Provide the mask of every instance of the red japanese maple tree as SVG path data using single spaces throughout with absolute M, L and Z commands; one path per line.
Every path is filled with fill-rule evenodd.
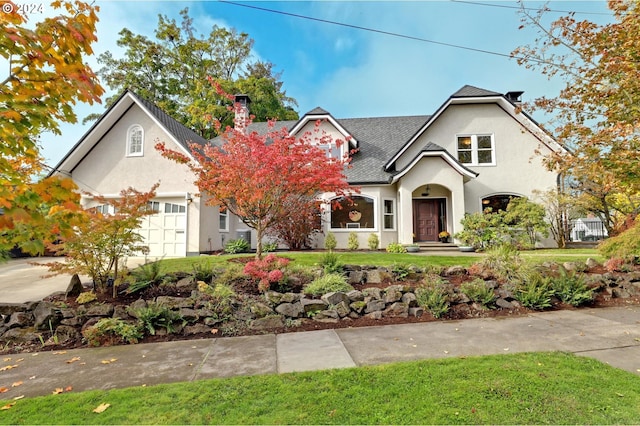
M 299 213 L 291 208 L 291 196 L 320 197 L 324 192 L 343 196 L 355 189 L 349 187 L 344 172 L 350 161 L 350 156 L 353 152 L 349 150 L 343 158 L 329 158 L 320 145 L 336 144 L 340 148 L 346 141 L 333 138 L 321 129 L 321 122 L 316 122 L 314 129 L 299 137 L 291 136 L 285 128 L 277 130 L 275 121 L 268 122 L 268 131 L 263 134 L 246 131 L 253 118 L 247 117 L 244 122 L 236 123 L 236 128 L 227 127 L 221 134 L 222 146 L 190 144 L 193 160 L 180 152 L 168 149 L 161 142 L 155 146 L 165 157 L 188 165 L 195 174 L 195 183 L 202 193 L 208 195 L 207 204 L 221 206 L 236 215 L 249 227 L 255 230 L 257 235 L 257 250 L 256 257 L 260 260 L 262 253 L 262 239 L 266 231 L 275 224 L 286 220 Z M 236 113 L 242 113 L 241 105 L 235 104 Z

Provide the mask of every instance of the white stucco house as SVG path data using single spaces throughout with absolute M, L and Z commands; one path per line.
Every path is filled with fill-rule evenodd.
M 292 134 L 302 135 L 320 119 L 323 130 L 337 138 L 349 138 L 349 146 L 341 149 L 358 148 L 346 173 L 349 183 L 361 189 L 346 208 L 325 212 L 324 230 L 335 234 L 339 247 L 346 247 L 348 233 L 357 232 L 361 247 L 366 247 L 370 233 L 378 234 L 382 249 L 392 242 L 403 243 L 437 241 L 439 232 L 447 231 L 452 235 L 461 230 L 460 222 L 464 214 L 482 211 L 485 207 L 504 208 L 512 196 L 533 196 L 533 191 L 557 187 L 558 174 L 547 170 L 542 162 L 543 156 L 552 151 L 564 150 L 533 119 L 520 109 L 519 99 L 523 92 L 498 93 L 466 85 L 451 95 L 433 115 L 339 119 L 320 107 L 310 111 L 297 121 L 279 122 L 278 127 L 286 126 Z M 150 246 L 150 256 L 184 256 L 220 250 L 225 242 L 248 232 L 239 219 L 206 204 L 193 183 L 194 178 L 186 167 L 161 157 L 153 145 L 162 140 L 168 147 L 189 154 L 188 142 L 209 143 L 149 102 L 126 90 L 59 163 L 53 173 L 70 176 L 85 193 L 116 197 L 121 189 L 131 186 L 146 191 L 156 182 L 161 182 L 152 206 L 158 213 L 148 218 L 141 232 Z M 97 206 L 91 196 L 83 196 L 83 206 L 108 209 L 108 206 Z M 266 123 L 253 123 L 247 131 L 266 131 Z M 326 147 L 328 155 L 341 155 L 337 147 Z

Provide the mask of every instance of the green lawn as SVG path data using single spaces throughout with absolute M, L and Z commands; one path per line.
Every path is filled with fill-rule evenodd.
M 10 409 L 0 411 L 0 423 L 7 424 L 550 424 L 637 424 L 640 418 L 640 377 L 608 366 L 591 359 L 555 352 L 431 360 L 357 368 L 290 374 L 241 377 L 116 390 L 74 393 L 19 400 Z M 91 412 L 102 403 L 111 405 L 101 414 Z
M 366 251 L 354 252 L 337 252 L 341 262 L 347 264 L 389 266 L 394 264 L 413 265 L 424 267 L 428 265 L 437 266 L 450 266 L 455 265 L 468 266 L 483 259 L 478 256 L 464 256 L 454 255 L 448 256 L 417 254 L 397 254 L 382 252 L 370 252 Z M 604 260 L 595 249 L 547 249 L 543 250 L 527 251 L 521 252 L 521 256 L 533 262 L 555 261 L 559 262 L 574 261 L 584 262 L 587 258 L 591 257 L 601 262 Z M 252 257 L 252 254 L 236 254 L 232 255 L 206 256 L 180 258 L 162 259 L 162 269 L 163 273 L 182 271 L 189 272 L 193 270 L 194 265 L 225 265 L 229 259 L 240 257 Z M 280 256 L 285 256 L 294 260 L 295 264 L 310 266 L 318 264 L 323 256 L 324 252 L 289 252 L 285 251 L 276 253 Z

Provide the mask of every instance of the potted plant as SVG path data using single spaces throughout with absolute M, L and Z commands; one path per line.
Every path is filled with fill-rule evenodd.
M 440 241 L 440 242 L 445 243 L 449 242 L 450 233 L 446 231 L 443 231 L 439 233 L 438 237 Z
M 415 244 L 407 244 L 409 245 L 405 245 L 407 252 L 419 252 L 420 248 L 419 245 Z

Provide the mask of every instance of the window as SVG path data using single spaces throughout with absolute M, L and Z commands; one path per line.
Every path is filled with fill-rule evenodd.
M 143 128 L 139 125 L 134 125 L 129 128 L 127 136 L 127 156 L 143 156 Z
M 506 211 L 507 206 L 512 199 L 518 197 L 517 195 L 505 194 L 496 194 L 482 199 L 482 209 L 484 212 L 487 208 L 491 208 L 491 212 Z
M 495 165 L 494 148 L 493 135 L 470 135 L 468 136 L 457 136 L 457 145 L 458 159 L 462 164 L 475 165 Z
M 383 200 L 383 230 L 391 230 L 395 229 L 395 211 L 394 200 L 388 199 Z
M 375 215 L 374 204 L 374 199 L 363 196 L 354 196 L 349 198 L 343 197 L 334 200 L 334 208 L 331 213 L 331 228 L 336 229 L 351 229 L 355 228 L 364 229 L 375 229 L 374 219 Z
M 156 201 L 149 201 L 147 204 L 147 210 L 152 212 L 155 213 L 159 213 L 160 211 L 160 203 Z
M 164 212 L 167 213 L 185 213 L 187 208 L 183 205 L 169 203 L 165 203 L 165 208 Z
M 341 160 L 342 158 L 341 148 L 336 145 L 335 141 L 327 144 L 319 144 L 318 147 L 324 151 L 327 157 L 327 158 L 332 159 Z
M 219 212 L 219 231 L 228 231 L 228 211 L 225 207 L 220 207 Z
M 89 210 L 92 210 L 96 212 L 96 213 L 100 213 L 104 215 L 110 214 L 110 206 L 107 204 L 103 204 L 105 205 L 99 205 Z

